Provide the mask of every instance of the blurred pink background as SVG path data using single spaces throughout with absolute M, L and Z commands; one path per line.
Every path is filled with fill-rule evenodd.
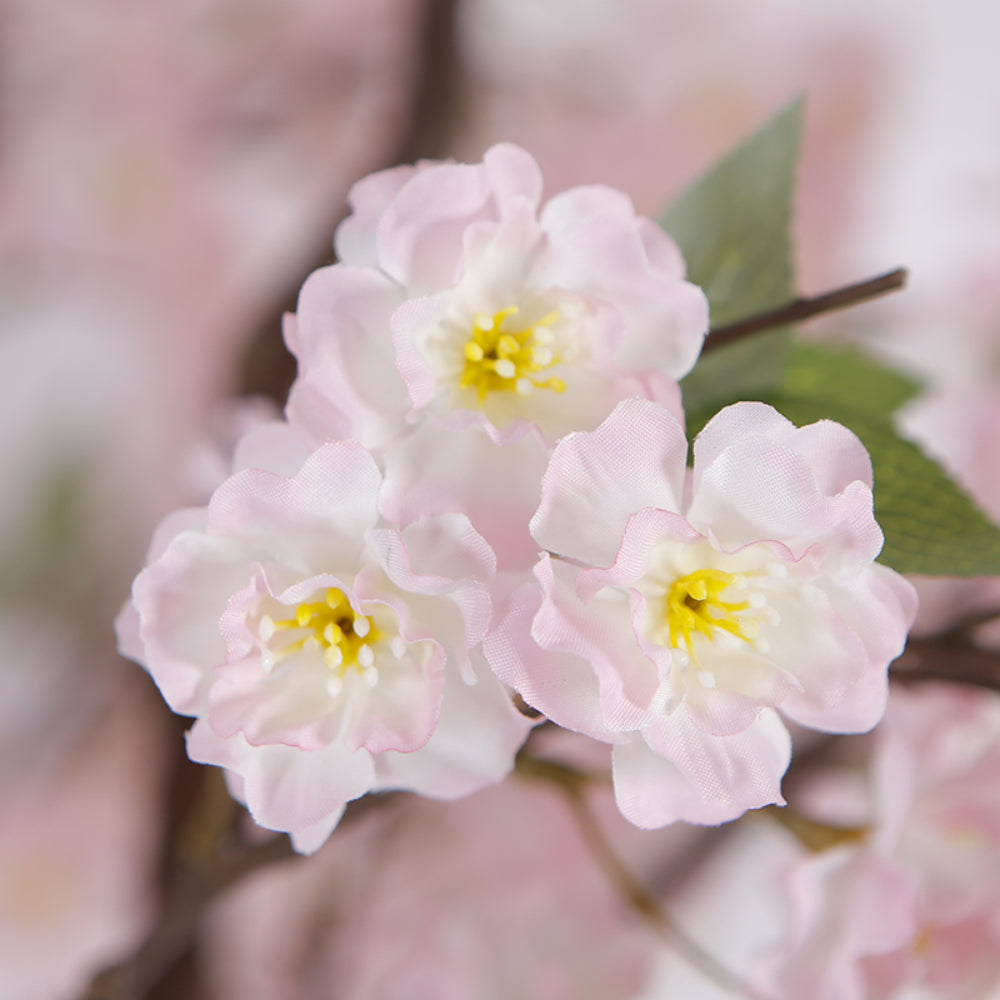
M 186 782 L 181 731 L 140 669 L 116 657 L 112 624 L 158 519 L 177 505 L 202 502 L 224 471 L 226 448 L 249 417 L 234 401 L 243 389 L 280 391 L 288 381 L 280 350 L 280 314 L 309 270 L 324 261 L 351 182 L 414 151 L 472 160 L 500 139 L 523 144 L 542 164 L 549 194 L 582 181 L 620 185 L 651 216 L 723 152 L 801 92 L 806 94 L 806 122 L 795 232 L 801 289 L 810 294 L 902 265 L 913 269 L 908 292 L 819 325 L 822 332 L 852 335 L 928 379 L 934 392 L 906 423 L 998 512 L 997 378 L 1000 373 L 1000 84 L 995 53 L 1000 7 L 982 2 L 795 0 L 465 0 L 452 6 L 408 0 L 176 0 L 1 0 L 0 9 L 0 631 L 5 652 L 0 674 L 0 996 L 23 1000 L 79 997 L 96 971 L 130 953 L 155 919 L 160 893 L 160 853 Z M 166 996 L 230 996 L 233 966 L 263 928 L 241 932 L 236 898 L 220 904 L 196 958 Z M 538 947 L 508 969 L 504 997 L 607 996 L 616 961 L 646 969 L 649 941 L 633 926 L 585 979 L 545 987 Z M 371 974 L 363 961 L 330 957 L 298 974 L 295 996 L 383 996 L 358 985 L 332 990 L 332 976 Z M 322 908 L 308 889 L 270 874 L 273 883 L 244 888 L 314 929 Z M 468 806 L 451 807 L 439 836 L 465 838 L 516 815 L 496 792 L 479 818 Z M 556 950 L 581 955 L 608 920 L 608 902 L 598 894 Z M 541 866 L 553 845 L 541 837 L 517 865 Z M 462 978 L 412 996 L 470 996 Z M 400 933 L 375 903 L 367 918 L 395 941 Z M 428 29 L 429 17 L 451 14 L 453 38 Z M 427 840 L 433 806 L 420 805 L 416 822 Z M 330 869 L 337 839 L 313 864 Z

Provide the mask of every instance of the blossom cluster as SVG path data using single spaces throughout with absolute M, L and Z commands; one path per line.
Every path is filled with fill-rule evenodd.
M 621 812 L 638 827 L 723 822 L 780 798 L 792 743 L 782 717 L 815 730 L 856 733 L 873 727 L 886 707 L 888 664 L 901 650 L 917 606 L 911 585 L 876 560 L 883 538 L 873 515 L 871 464 L 858 438 L 830 420 L 798 428 L 764 403 L 740 402 L 720 412 L 696 438 L 690 468 L 679 380 L 698 358 L 709 323 L 707 299 L 690 281 L 675 242 L 621 193 L 599 185 L 574 188 L 543 202 L 541 173 L 526 151 L 499 144 L 477 165 L 427 162 L 377 173 L 356 185 L 334 243 L 339 262 L 310 275 L 284 333 L 300 368 L 282 422 L 253 428 L 236 446 L 233 471 L 204 509 L 179 511 L 162 524 L 118 627 L 123 650 L 146 666 L 173 710 L 196 718 L 187 740 L 191 758 L 224 767 L 230 788 L 262 826 L 289 832 L 298 850 L 312 852 L 325 841 L 350 801 L 372 790 L 399 789 L 455 799 L 503 779 L 536 720 L 517 705 L 611 746 L 615 797 Z

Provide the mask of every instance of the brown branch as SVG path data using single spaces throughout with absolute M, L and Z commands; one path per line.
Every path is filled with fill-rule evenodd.
M 258 845 L 249 845 L 225 851 L 201 864 L 177 863 L 169 879 L 167 894 L 162 904 L 160 919 L 141 946 L 129 958 L 95 977 L 84 995 L 84 1000 L 143 1000 L 194 946 L 205 908 L 216 895 L 250 872 L 275 862 L 296 857 L 287 836 L 281 835 Z
M 1000 691 L 1000 654 L 945 636 L 910 640 L 900 657 L 892 665 L 892 676 L 901 682 L 942 681 Z
M 620 859 L 587 805 L 584 795 L 578 790 L 566 793 L 568 802 L 581 833 L 599 865 L 631 908 L 668 944 L 694 968 L 715 984 L 728 992 L 753 1000 L 763 999 L 730 970 L 723 965 L 683 931 L 633 875 Z
M 961 618 L 953 624 L 937 638 L 942 640 L 955 641 L 971 641 L 972 634 L 980 627 L 1000 619 L 1000 609 L 993 607 L 972 612 Z
M 902 267 L 891 272 L 810 298 L 797 298 L 784 305 L 710 330 L 702 351 L 707 352 L 754 333 L 806 320 L 822 314 L 846 308 L 905 287 L 908 272 Z
M 299 860 L 288 837 L 283 834 L 259 843 L 227 842 L 216 844 L 213 852 L 195 862 L 181 858 L 176 859 L 168 883 L 167 895 L 162 905 L 160 919 L 145 941 L 130 957 L 96 976 L 81 1000 L 144 1000 L 194 948 L 206 908 L 222 892 L 249 874 L 278 862 Z M 403 793 L 372 794 L 349 804 L 338 828 L 345 828 L 374 810 L 396 803 Z M 241 823 L 245 815 L 239 808 L 238 818 Z
M 142 945 L 128 959 L 97 975 L 83 996 L 88 1000 L 140 1000 L 152 993 L 195 946 L 205 908 L 216 895 L 248 873 L 295 854 L 286 835 L 250 846 L 232 834 L 231 820 L 241 820 L 243 810 L 227 811 L 228 796 L 220 803 L 217 772 L 180 760 L 172 791 L 163 865 L 164 892 L 159 921 Z M 456 115 L 459 59 L 455 42 L 456 0 L 426 0 L 423 23 L 415 48 L 418 54 L 411 111 L 405 131 L 384 166 L 445 154 Z M 329 234 L 310 256 L 312 263 L 265 312 L 244 364 L 241 391 L 265 393 L 282 404 L 294 374 L 294 361 L 285 349 L 281 337 L 282 314 L 295 309 L 299 286 L 309 272 L 332 261 Z M 379 794 L 351 804 L 343 823 L 382 805 L 392 797 Z M 342 216 L 342 209 L 329 225 L 330 234 Z
M 415 47 L 419 53 L 413 88 L 413 98 L 405 129 L 394 149 L 385 158 L 383 166 L 389 167 L 423 158 L 441 157 L 447 154 L 458 113 L 458 100 L 463 91 L 459 78 L 461 70 L 455 35 L 457 0 L 426 0 L 420 35 Z M 305 257 L 309 262 L 263 312 L 245 357 L 240 384 L 241 393 L 269 395 L 282 407 L 295 375 L 295 360 L 285 347 L 281 334 L 283 316 L 296 310 L 299 290 L 309 273 L 334 262 L 331 236 L 347 211 L 343 204 L 324 230 L 321 243 Z

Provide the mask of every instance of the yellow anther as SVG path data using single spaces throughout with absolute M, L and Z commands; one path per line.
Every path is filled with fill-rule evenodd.
M 355 614 L 345 594 L 338 588 L 329 588 L 320 601 L 304 601 L 295 608 L 292 617 L 276 621 L 267 614 L 260 616 L 258 633 L 264 645 L 261 657 L 262 666 L 269 672 L 279 662 L 300 650 L 320 651 L 325 662 L 336 678 L 342 678 L 349 667 L 361 672 L 376 671 L 373 647 L 386 638 L 367 616 Z M 278 632 L 293 631 L 280 646 L 270 644 Z
M 665 620 L 659 630 L 663 638 L 669 638 L 669 645 L 675 648 L 685 647 L 692 659 L 697 659 L 694 647 L 694 637 L 700 634 L 711 642 L 718 632 L 725 632 L 751 645 L 759 630 L 758 622 L 743 615 L 751 606 L 748 600 L 727 600 L 724 596 L 729 589 L 742 590 L 746 579 L 720 570 L 706 569 L 688 574 L 674 581 L 668 589 L 663 606 Z
M 515 336 L 508 334 L 503 334 L 498 340 L 497 349 L 500 356 L 509 356 L 517 354 L 521 349 L 521 345 Z
M 564 381 L 556 377 L 538 379 L 531 377 L 560 363 L 559 355 L 551 346 L 554 342 L 554 335 L 547 327 L 558 319 L 559 311 L 553 311 L 532 324 L 519 329 L 504 329 L 506 320 L 519 312 L 518 306 L 509 306 L 491 315 L 481 313 L 476 315 L 471 335 L 463 346 L 464 366 L 459 381 L 460 388 L 474 388 L 481 406 L 492 392 L 517 392 L 523 394 L 532 387 L 560 392 L 566 390 Z

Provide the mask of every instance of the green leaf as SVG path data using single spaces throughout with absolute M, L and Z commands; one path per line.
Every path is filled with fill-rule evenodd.
M 687 263 L 689 279 L 703 288 L 710 302 L 712 326 L 717 327 L 782 304 L 795 297 L 789 229 L 803 105 L 798 99 L 733 151 L 678 198 L 663 216 L 662 224 L 679 244 Z M 760 399 L 774 387 L 784 364 L 788 338 L 786 330 L 775 330 L 704 354 L 682 385 L 689 424 L 696 431 L 719 408 L 740 399 Z
M 948 576 L 1000 576 L 1000 528 L 993 524 L 955 482 L 916 445 L 900 437 L 887 417 L 864 407 L 817 397 L 778 394 L 769 401 L 795 423 L 801 425 L 825 418 L 837 420 L 855 432 L 870 452 L 874 470 L 875 513 L 886 537 L 879 561 L 905 573 Z
M 781 376 L 779 391 L 792 397 L 829 400 L 831 404 L 887 418 L 921 391 L 920 383 L 855 348 L 814 344 L 797 341 L 790 346 L 785 369 Z
M 687 262 L 688 278 L 705 290 L 711 306 L 712 325 L 717 327 L 779 305 L 795 297 L 789 229 L 803 105 L 799 98 L 731 153 L 679 197 L 665 212 L 661 223 L 678 244 Z

